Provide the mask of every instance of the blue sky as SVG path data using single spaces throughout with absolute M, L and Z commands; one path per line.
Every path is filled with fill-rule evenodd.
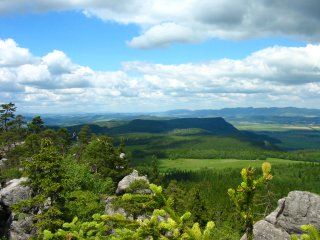
M 35 0 L 28 3 L 17 0 L 0 3 L 0 103 L 13 101 L 22 112 L 55 112 L 126 112 L 159 111 L 181 108 L 192 109 L 235 107 L 282 107 L 287 106 L 319 108 L 320 76 L 320 32 L 318 28 L 320 21 L 320 2 L 315 0 L 297 1 L 264 1 L 242 0 L 232 3 L 226 0 L 187 0 L 183 2 L 171 0 L 134 0 L 130 2 L 122 0 L 64 1 Z

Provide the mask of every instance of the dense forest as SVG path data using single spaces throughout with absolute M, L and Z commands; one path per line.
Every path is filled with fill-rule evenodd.
M 22 115 L 16 115 L 15 103 L 1 104 L 0 114 L 1 118 L 0 132 L 0 179 L 3 187 L 8 180 L 25 176 L 29 178 L 26 183 L 33 191 L 30 199 L 16 204 L 13 209 L 17 217 L 23 217 L 28 211 L 39 212 L 34 219 L 35 239 L 139 239 L 148 237 L 168 239 L 239 239 L 246 232 L 249 224 L 264 217 L 275 208 L 277 200 L 292 190 L 305 190 L 320 194 L 320 151 L 316 149 L 289 151 L 285 151 L 274 144 L 272 139 L 246 133 L 241 133 L 230 124 L 219 118 L 217 122 L 226 127 L 226 132 L 221 132 L 223 128 L 217 126 L 218 132 L 207 124 L 207 129 L 202 129 L 199 122 L 208 120 L 198 120 L 190 125 L 181 125 L 178 120 L 168 122 L 152 132 L 132 132 L 139 126 L 143 129 L 152 128 L 152 123 L 137 120 L 125 127 L 117 127 L 119 132 L 107 135 L 93 129 L 88 125 L 84 125 L 79 128 L 48 128 L 40 116 L 36 116 L 28 123 Z M 248 166 L 243 174 L 242 167 L 236 166 L 231 168 L 215 169 L 204 168 L 196 171 L 190 171 L 179 169 L 169 169 L 162 166 L 165 161 L 174 161 L 181 158 L 192 159 L 208 159 L 212 161 L 223 159 L 257 160 L 260 166 L 266 160 L 271 158 L 295 160 L 288 163 L 254 169 Z M 113 204 L 124 209 L 134 217 L 130 220 L 120 216 L 109 216 L 104 214 L 106 196 L 113 196 L 118 183 L 123 177 L 131 173 L 133 169 L 138 169 L 140 174 L 146 175 L 152 184 L 147 186 L 140 182 L 135 183 L 126 194 L 114 198 Z M 243 199 L 254 187 L 257 187 L 250 206 L 239 206 L 233 202 Z M 138 194 L 135 189 L 150 188 L 154 194 L 150 195 Z M 135 219 L 142 214 L 147 214 L 151 218 L 142 222 Z M 171 219 L 162 224 L 156 219 L 160 217 Z M 238 184 L 241 190 L 242 183 L 248 184 L 239 192 Z M 249 184 L 252 179 L 256 179 L 254 183 Z

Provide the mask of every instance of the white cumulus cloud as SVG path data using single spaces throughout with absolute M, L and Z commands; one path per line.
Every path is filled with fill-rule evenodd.
M 186 0 L 182 1 L 176 0 L 149 0 L 145 1 L 137 0 L 128 1 L 124 0 L 41 0 L 26 1 L 20 0 L 0 1 L 0 14 L 21 13 L 72 10 L 82 11 L 87 17 L 96 17 L 104 21 L 116 22 L 122 24 L 137 24 L 141 29 L 141 34 L 127 41 L 129 46 L 139 48 L 154 48 L 167 46 L 171 43 L 178 42 L 188 43 L 201 41 L 212 38 L 231 39 L 244 39 L 262 37 L 284 37 L 304 40 L 315 43 L 320 41 L 320 33 L 318 29 L 320 22 L 320 2 L 316 0 L 284 0 L 280 1 L 266 0 L 240 0 L 236 1 L 220 0 Z
M 95 71 L 88 67 L 74 63 L 65 53 L 55 50 L 43 56 L 33 56 L 28 49 L 20 47 L 11 39 L 9 40 L 0 40 L 2 47 L 1 61 L 6 64 L 0 64 L 0 102 L 6 102 L 13 101 L 29 110 L 45 112 L 49 110 L 58 112 L 69 111 L 143 111 L 151 111 L 178 108 L 214 108 L 244 106 L 289 106 L 308 107 L 320 98 L 320 45 L 310 44 L 303 47 L 286 47 L 274 46 L 255 52 L 243 59 L 224 59 L 194 64 L 194 63 L 170 65 L 141 62 L 127 62 L 117 71 Z M 18 61 L 21 57 L 21 52 L 26 53 L 23 61 Z

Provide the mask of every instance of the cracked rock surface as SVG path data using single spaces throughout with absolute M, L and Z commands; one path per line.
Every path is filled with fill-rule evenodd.
M 146 176 L 139 176 L 139 174 L 137 170 L 133 170 L 133 172 L 129 175 L 125 176 L 118 184 L 118 186 L 116 190 L 116 194 L 118 195 L 122 194 L 126 192 L 126 188 L 127 190 L 132 182 L 139 180 L 145 181 L 148 185 L 149 183 L 149 182 Z M 152 192 L 148 189 L 144 189 L 144 191 L 138 193 L 145 194 L 149 194 Z
M 19 216 L 15 216 L 11 211 L 11 206 L 19 201 L 28 199 L 31 197 L 31 193 L 30 188 L 22 185 L 28 178 L 12 179 L 0 190 L 0 215 L 2 218 L 0 222 L 0 238 L 4 236 L 4 239 L 15 240 L 28 240 L 31 236 L 30 234 L 33 222 L 32 221 L 33 216 L 28 214 L 24 214 Z
M 320 228 L 320 196 L 316 194 L 304 191 L 291 191 L 287 197 L 283 198 L 278 201 L 278 206 L 275 211 L 270 214 L 263 220 L 261 220 L 254 224 L 254 240 L 283 240 L 290 239 L 290 234 L 302 234 L 301 225 L 308 224 L 313 224 L 315 227 Z M 244 235 L 240 240 L 245 240 L 247 235 Z

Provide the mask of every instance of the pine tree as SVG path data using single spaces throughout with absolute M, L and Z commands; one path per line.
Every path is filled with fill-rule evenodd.
M 192 214 L 192 218 L 193 222 L 197 222 L 201 225 L 199 226 L 204 226 L 207 221 L 209 220 L 208 216 L 209 214 L 207 206 L 205 201 L 203 197 L 201 196 L 199 188 L 192 188 L 188 195 L 189 197 L 188 196 L 189 201 L 188 202 L 189 204 L 188 209 Z
M 1 125 L 2 123 L 1 129 L 6 132 L 8 131 L 8 122 L 15 117 L 14 113 L 16 110 L 15 104 L 11 102 L 7 104 L 1 104 L 0 115 L 1 121 Z
M 88 145 L 85 150 L 84 155 L 84 161 L 89 163 L 93 172 L 99 174 L 103 177 L 111 177 L 115 183 L 120 180 L 129 173 L 128 162 L 120 151 L 114 147 L 111 138 L 104 136 L 100 136 L 93 139 Z M 123 150 L 120 148 L 121 152 Z
M 61 226 L 62 222 L 61 218 L 62 212 L 61 210 L 64 204 L 64 200 L 61 194 L 63 190 L 63 181 L 64 175 L 62 163 L 62 158 L 50 139 L 42 139 L 40 151 L 31 158 L 24 162 L 25 172 L 28 177 L 26 184 L 32 189 L 32 196 L 30 200 L 23 201 L 16 205 L 15 209 L 24 209 L 24 207 L 30 207 L 35 212 L 41 212 L 41 214 L 37 214 L 34 220 L 37 221 L 35 225 L 39 232 L 45 229 L 49 229 L 53 230 Z
M 44 130 L 44 122 L 41 118 L 40 116 L 35 116 L 37 117 L 33 117 L 32 121 L 28 125 L 29 130 L 33 133 L 39 133 Z
M 60 128 L 57 132 L 57 144 L 60 150 L 63 154 L 66 154 L 67 152 L 68 147 L 71 145 L 71 137 L 67 129 L 65 128 Z

